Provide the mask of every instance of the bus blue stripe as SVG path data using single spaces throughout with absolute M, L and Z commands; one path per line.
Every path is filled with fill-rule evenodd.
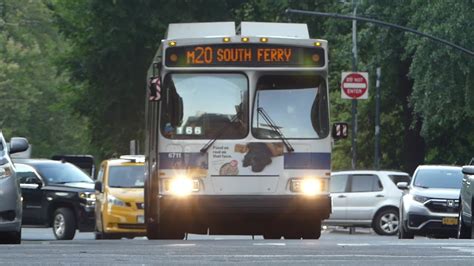
M 159 153 L 159 167 L 162 169 L 180 169 L 195 168 L 208 169 L 208 154 L 197 153 Z M 331 163 L 331 153 L 303 153 L 293 152 L 284 154 L 284 169 L 330 169 Z
M 331 153 L 298 153 L 292 152 L 294 153 L 284 153 L 284 169 L 330 169 L 331 165 Z

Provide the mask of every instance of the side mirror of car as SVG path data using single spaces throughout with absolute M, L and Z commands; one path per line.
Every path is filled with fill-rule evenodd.
M 474 175 L 474 166 L 463 166 L 462 171 L 463 174 L 468 175 Z
M 38 185 L 38 189 L 40 189 L 43 185 L 42 181 L 38 179 L 36 179 L 33 181 L 35 182 L 33 183 Z
M 100 181 L 96 181 L 95 184 L 94 189 L 95 187 L 95 190 L 101 193 L 103 193 L 103 189 L 102 182 Z
M 22 152 L 28 149 L 29 145 L 28 141 L 26 138 L 18 137 L 12 137 L 10 141 L 10 148 L 9 150 L 10 154 L 19 153 L 17 152 Z
M 343 139 L 348 137 L 348 124 L 343 122 L 336 122 L 338 123 L 334 123 L 332 127 L 332 136 L 334 139 L 335 140 Z
M 407 190 L 408 188 L 408 183 L 406 182 L 399 182 L 398 184 L 397 182 L 397 187 L 402 190 Z

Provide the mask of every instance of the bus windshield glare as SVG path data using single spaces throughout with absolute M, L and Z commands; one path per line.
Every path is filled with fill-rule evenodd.
M 165 83 L 164 98 L 162 103 L 161 130 L 163 135 L 168 138 L 175 139 L 211 139 L 219 137 L 221 139 L 237 139 L 244 138 L 248 133 L 248 82 L 245 75 L 232 73 L 225 74 L 207 73 L 196 73 L 194 74 L 169 74 L 165 79 Z

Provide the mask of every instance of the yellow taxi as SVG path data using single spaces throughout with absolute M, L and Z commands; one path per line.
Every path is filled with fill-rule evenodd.
M 96 195 L 96 203 L 95 214 L 96 220 L 95 239 L 119 239 L 123 237 L 132 238 L 136 236 L 144 236 L 146 233 L 144 222 L 144 155 L 125 155 L 117 159 L 110 159 L 102 162 L 98 173 L 95 185 Z

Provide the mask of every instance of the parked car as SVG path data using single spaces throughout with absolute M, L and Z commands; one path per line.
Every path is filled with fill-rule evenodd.
M 12 138 L 8 148 L 8 146 L 1 131 L 0 132 L 0 243 L 11 244 L 17 244 L 21 243 L 22 208 L 21 207 L 21 191 L 16 176 L 16 169 L 9 155 L 15 153 L 25 151 L 28 147 L 28 143 L 26 139 L 22 138 Z
M 72 164 L 65 162 L 43 159 L 25 159 L 14 161 L 18 170 L 18 176 L 23 196 L 23 224 L 48 227 L 52 227 L 56 239 L 61 240 L 69 240 L 73 239 L 77 229 L 83 232 L 93 232 L 95 221 L 94 213 L 95 201 L 94 184 L 91 178 L 81 170 Z
M 464 175 L 462 182 L 461 190 L 460 195 L 460 202 L 458 226 L 458 238 L 465 239 L 469 239 L 474 238 L 474 205 L 474 164 L 469 166 L 465 166 L 462 168 L 462 172 Z
M 96 206 L 95 210 L 96 216 L 96 226 L 95 235 L 96 239 L 118 239 L 124 237 L 131 238 L 137 236 L 144 236 L 146 233 L 144 222 L 144 156 L 136 155 L 134 156 L 121 156 L 120 159 L 110 159 L 102 162 L 98 174 L 96 184 Z
M 413 178 L 410 184 L 404 182 L 398 183 L 398 187 L 406 191 L 401 200 L 400 215 L 401 225 L 399 231 L 399 239 L 412 239 L 416 235 L 422 235 L 436 237 L 452 237 L 456 236 L 458 224 L 459 202 L 460 190 L 463 176 L 461 171 L 461 167 L 451 166 L 422 165 L 417 167 L 414 173 Z
M 357 170 L 355 171 L 348 171 L 334 172 L 331 176 L 330 183 L 330 187 L 332 202 L 332 213 L 329 218 L 324 223 L 327 225 L 332 225 L 352 227 L 372 227 L 377 234 L 384 235 L 392 235 L 397 234 L 399 223 L 399 204 L 402 191 L 397 188 L 396 182 L 407 182 L 411 179 L 407 173 L 395 171 L 383 171 Z

